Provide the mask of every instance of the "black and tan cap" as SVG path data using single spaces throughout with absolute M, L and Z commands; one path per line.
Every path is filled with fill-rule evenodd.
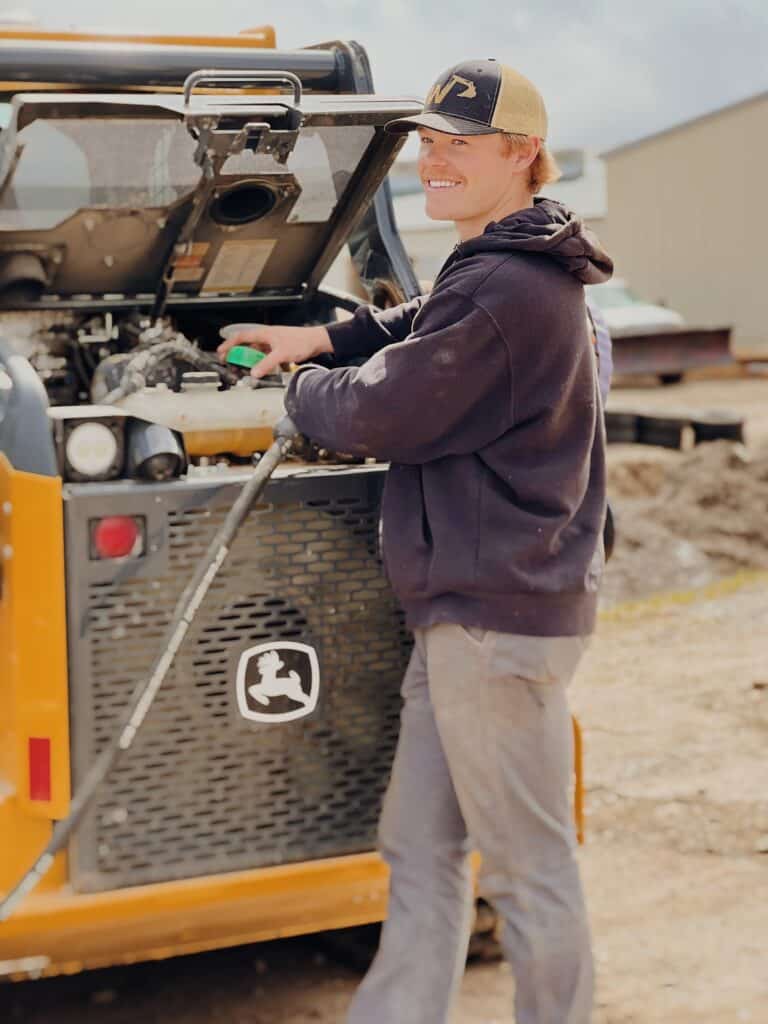
M 457 135 L 489 134 L 500 132 L 536 136 L 545 140 L 547 132 L 547 114 L 542 96 L 533 84 L 519 72 L 492 59 L 463 62 L 445 71 L 428 92 L 423 112 L 415 117 L 395 119 L 386 125 L 386 130 L 393 133 L 405 133 L 422 126 L 438 131 Z

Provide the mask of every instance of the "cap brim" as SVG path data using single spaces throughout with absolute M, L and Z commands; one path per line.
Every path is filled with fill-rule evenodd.
M 499 133 L 499 129 L 460 117 L 434 112 L 425 112 L 414 117 L 396 119 L 389 122 L 384 126 L 386 131 L 395 134 L 403 134 L 414 130 L 420 127 L 425 127 L 440 132 L 457 135 L 482 135 Z

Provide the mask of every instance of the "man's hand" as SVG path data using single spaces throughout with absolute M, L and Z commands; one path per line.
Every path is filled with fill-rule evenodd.
M 248 345 L 266 353 L 265 358 L 253 367 L 250 372 L 253 377 L 259 378 L 279 370 L 281 364 L 304 362 L 320 354 L 334 352 L 326 327 L 320 326 L 301 327 L 287 326 L 254 325 L 227 338 L 217 349 L 218 356 L 223 360 L 230 349 L 238 345 Z

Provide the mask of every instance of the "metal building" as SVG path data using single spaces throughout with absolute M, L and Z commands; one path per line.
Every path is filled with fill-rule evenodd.
M 607 169 L 608 215 L 599 227 L 601 239 L 616 262 L 617 274 L 627 279 L 635 292 L 652 302 L 661 303 L 679 310 L 693 326 L 733 326 L 733 346 L 738 352 L 768 348 L 768 295 L 765 250 L 768 221 L 765 187 L 768 158 L 768 91 L 693 120 L 603 153 Z

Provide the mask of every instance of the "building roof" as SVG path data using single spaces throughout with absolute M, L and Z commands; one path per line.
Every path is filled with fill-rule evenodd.
M 605 151 L 600 154 L 601 158 L 608 159 L 618 154 L 690 127 L 732 112 L 739 109 L 768 100 L 768 90 L 766 90 L 708 112 L 688 120 L 624 143 Z

